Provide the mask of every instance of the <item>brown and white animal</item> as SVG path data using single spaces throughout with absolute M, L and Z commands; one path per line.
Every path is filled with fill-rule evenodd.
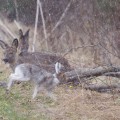
M 67 71 L 71 69 L 69 64 L 67 60 L 64 58 L 63 57 L 50 54 L 45 54 L 38 52 L 32 52 L 34 53 L 27 52 L 25 55 L 24 53 L 20 54 L 17 53 L 18 45 L 19 47 L 18 40 L 16 39 L 14 39 L 12 43 L 12 45 L 10 45 L 1 40 L 0 41 L 0 46 L 3 48 L 4 52 L 4 56 L 3 60 L 5 63 L 9 63 L 11 68 L 13 69 L 11 70 L 14 70 L 16 66 L 17 65 L 23 63 L 30 63 L 38 66 L 52 73 L 55 73 L 54 64 L 57 62 L 61 63 L 64 67 L 63 71 Z
M 50 98 L 51 96 L 54 100 L 54 96 L 52 95 L 52 91 L 54 87 L 58 85 L 59 81 L 57 77 L 58 73 L 59 75 L 62 67 L 62 65 L 61 64 L 57 62 L 55 65 L 55 70 L 57 71 L 53 74 L 52 74 L 41 68 L 35 65 L 27 63 L 24 63 L 16 66 L 15 69 L 14 73 L 11 74 L 9 78 L 9 82 L 7 86 L 7 90 L 10 90 L 11 86 L 12 85 L 14 81 L 30 81 L 30 80 L 34 82 L 35 86 L 33 95 L 32 96 L 33 100 L 34 99 L 39 91 L 43 88 L 45 88 L 46 89 L 49 96 Z

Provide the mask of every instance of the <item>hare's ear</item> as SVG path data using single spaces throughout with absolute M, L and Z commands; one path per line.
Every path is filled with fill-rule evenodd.
M 13 47 L 17 48 L 18 46 L 18 39 L 14 39 L 12 43 L 12 47 Z
M 6 49 L 8 46 L 8 44 L 1 40 L 0 41 L 0 46 L 4 49 Z
M 27 40 L 28 42 L 29 38 L 29 33 L 30 29 L 28 29 L 24 35 L 25 42 Z
M 19 37 L 23 37 L 23 33 L 22 29 L 19 29 Z

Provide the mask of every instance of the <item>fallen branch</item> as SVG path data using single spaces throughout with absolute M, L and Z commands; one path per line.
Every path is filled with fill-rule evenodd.
M 120 78 L 120 72 L 108 72 L 110 73 L 106 73 L 103 75 L 108 76 Z
M 115 85 L 115 84 L 111 85 L 90 85 L 83 87 L 86 89 L 88 89 L 92 91 L 103 92 L 112 92 L 113 88 L 115 90 L 116 89 L 119 93 L 120 89 L 120 84 Z
M 107 68 L 103 67 L 105 68 L 101 67 L 97 67 L 99 68 L 83 68 L 74 70 L 67 72 L 64 74 L 66 79 L 67 80 L 71 80 L 71 81 L 75 79 L 78 79 L 79 77 L 79 79 L 92 77 L 105 76 L 113 76 L 113 71 L 115 75 L 116 72 L 117 77 L 120 78 L 119 76 L 120 72 L 119 74 L 120 70 L 120 67 L 105 67 Z

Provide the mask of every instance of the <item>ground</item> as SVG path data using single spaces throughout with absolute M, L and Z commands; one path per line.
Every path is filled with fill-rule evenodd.
M 93 91 L 83 89 L 79 86 L 65 85 L 58 85 L 54 91 L 55 96 L 56 94 L 57 101 L 54 101 L 47 97 L 44 93 L 44 92 L 38 94 L 37 98 L 35 100 L 31 100 L 33 89 L 33 87 L 31 83 L 27 82 L 26 83 L 16 84 L 12 87 L 11 92 L 10 94 L 6 94 L 6 92 L 5 88 L 1 87 L 0 88 L 0 120 L 120 120 L 120 94 L 119 92 L 115 93 L 113 89 L 113 92 L 107 93 L 100 93 Z M 9 66 L 5 65 L 1 60 L 0 63 L 0 81 L 8 81 L 8 77 L 11 72 L 9 68 Z M 103 80 L 99 78 L 99 80 L 98 78 L 99 84 L 104 83 L 106 84 L 105 81 L 112 83 L 109 81 L 112 80 L 115 82 L 113 78 L 107 79 L 109 78 L 103 78 Z M 96 84 L 96 79 L 92 81 Z
M 78 86 L 64 85 L 59 85 L 54 91 L 55 96 L 56 94 L 57 100 L 58 101 L 54 101 L 47 97 L 44 93 L 44 92 L 38 94 L 37 98 L 35 100 L 31 100 L 33 87 L 31 84 L 27 83 L 22 83 L 20 84 L 16 84 L 12 87 L 11 92 L 10 94 L 6 94 L 6 93 L 5 89 L 1 87 L 0 90 L 0 120 L 120 120 L 120 97 L 118 93 L 117 94 L 107 93 L 99 93 L 94 91 L 86 90 L 85 90 Z M 1 73 L 0 81 L 1 80 L 6 79 L 6 75 L 5 73 Z

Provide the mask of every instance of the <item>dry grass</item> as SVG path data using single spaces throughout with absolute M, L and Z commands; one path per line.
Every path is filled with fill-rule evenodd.
M 56 102 L 51 100 L 50 98 L 46 97 L 44 93 L 38 94 L 36 100 L 32 101 L 31 98 L 33 87 L 31 84 L 27 83 L 22 83 L 20 84 L 14 85 L 11 91 L 11 94 L 7 94 L 5 93 L 5 89 L 1 87 L 0 90 L 0 119 L 7 120 L 58 120 L 119 120 L 120 118 L 120 113 L 119 115 L 120 107 L 120 97 L 118 93 L 116 94 L 98 93 L 93 91 L 85 90 L 78 86 L 78 87 L 71 86 L 67 85 L 61 85 L 57 87 L 54 91 L 54 93 L 57 97 L 57 101 Z M 8 66 L 1 62 L 0 69 L 3 73 L 1 73 L 0 77 L 0 81 L 6 81 L 10 71 L 8 68 Z M 102 80 L 105 79 L 104 77 Z
M 53 101 L 49 98 L 48 98 L 42 93 L 38 95 L 35 101 L 31 101 L 32 88 L 30 84 L 24 83 L 26 84 L 22 84 L 16 85 L 14 86 L 10 95 L 6 95 L 4 89 L 0 88 L 1 90 L 0 97 L 1 101 L 0 104 L 0 108 L 2 109 L 0 113 L 1 118 L 10 119 L 12 120 L 17 118 L 18 119 L 23 120 L 21 119 L 28 120 L 78 120 L 116 120 L 120 119 L 120 113 L 119 115 L 120 105 L 120 99 L 119 95 L 115 94 L 114 96 L 110 94 L 93 92 L 89 91 L 90 90 L 87 91 L 78 87 L 64 86 L 66 85 L 59 86 L 55 89 L 54 93 L 57 97 L 57 102 Z
M 40 93 L 34 101 L 31 98 L 33 87 L 31 84 L 27 83 L 23 83 L 19 84 L 16 84 L 12 87 L 10 95 L 5 93 L 5 89 L 1 87 L 0 90 L 0 119 L 3 120 L 54 120 L 119 120 L 120 118 L 120 113 L 119 115 L 120 107 L 120 98 L 119 93 L 115 94 L 99 93 L 93 91 L 85 90 L 78 86 L 77 87 L 69 85 L 59 85 L 54 91 L 55 96 L 56 94 L 57 100 L 58 101 L 53 101 L 44 94 L 44 92 Z M 9 75 L 10 71 L 9 69 L 8 71 L 8 66 L 4 65 L 1 61 L 1 63 L 0 67 L 3 68 L 0 70 L 4 72 L 0 74 L 0 81 L 7 80 L 7 76 Z M 105 79 L 104 77 L 102 80 Z
M 75 87 L 71 86 L 63 85 L 57 87 L 54 92 L 57 97 L 58 100 L 55 102 L 45 96 L 44 93 L 39 94 L 36 100 L 34 101 L 31 100 L 32 89 L 32 85 L 28 83 L 23 83 L 18 85 L 18 84 L 13 87 L 10 94 L 9 95 L 5 93 L 5 89 L 1 87 L 0 90 L 0 120 L 119 120 L 120 118 L 120 97 L 118 93 L 116 94 L 98 93 L 93 91 L 85 90 L 79 87 Z M 71 62 L 72 60 L 71 65 L 74 67 L 79 66 L 84 67 L 88 66 L 92 66 L 93 59 L 88 53 L 86 54 L 77 51 L 73 51 L 72 54 L 67 55 L 67 57 Z M 7 65 L 5 65 L 1 60 L 0 63 L 0 71 L 2 71 L 2 73 L 0 73 L 0 81 L 8 80 L 7 79 L 10 72 L 11 72 Z M 10 29 L 12 27 L 11 31 L 18 35 L 16 25 L 12 23 L 8 25 Z M 33 31 L 31 31 L 30 36 L 30 42 L 32 42 L 32 35 Z M 66 44 L 68 43 L 64 44 L 65 48 L 69 48 L 68 44 Z M 44 47 L 43 48 L 39 48 L 39 44 L 38 46 L 35 46 L 42 50 Z M 2 59 L 2 50 L 0 54 L 0 55 Z M 42 43 L 39 40 L 41 37 L 36 41 Z M 28 29 L 24 26 L 23 27 L 24 29 Z

